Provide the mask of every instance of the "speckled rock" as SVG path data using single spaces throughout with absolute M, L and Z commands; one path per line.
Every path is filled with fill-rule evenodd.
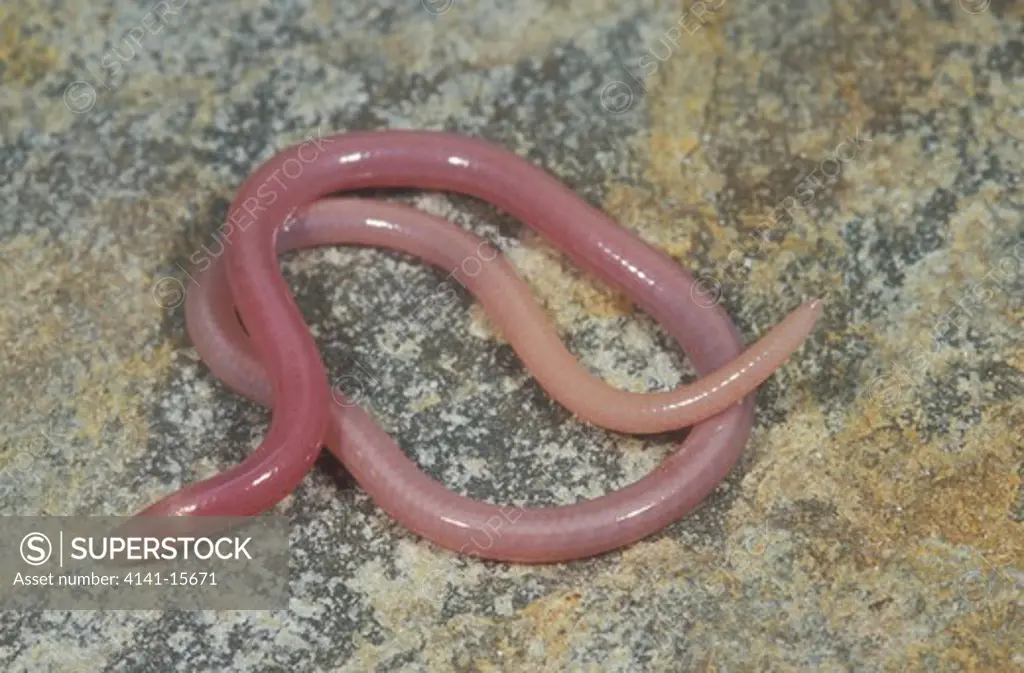
M 329 458 L 278 508 L 293 520 L 293 595 L 289 610 L 271 613 L 0 613 L 0 666 L 8 671 L 783 671 L 1024 671 L 1024 381 L 1024 194 L 1024 5 L 1007 0 L 821 3 L 743 0 L 661 3 L 423 0 L 127 3 L 53 0 L 0 6 L 0 326 L 5 356 L 0 363 L 0 514 L 127 514 L 194 480 L 237 463 L 261 438 L 269 416 L 214 381 L 189 345 L 180 304 L 190 257 L 210 244 L 237 186 L 260 161 L 303 137 L 350 128 L 445 128 L 487 137 L 546 167 L 593 203 L 698 273 L 751 341 L 804 298 L 826 296 L 826 315 L 808 343 L 759 393 L 758 423 L 742 462 L 700 511 L 645 542 L 595 560 L 549 567 L 520 567 L 456 558 L 394 525 Z M 633 482 L 671 450 L 679 436 L 627 438 L 582 424 L 546 397 L 467 295 L 409 331 L 401 321 L 435 293 L 444 276 L 408 258 L 374 250 L 333 249 L 289 255 L 282 264 L 334 379 L 342 379 L 423 468 L 462 494 L 520 505 L 570 503 Z M 392 196 L 449 217 L 501 246 L 552 313 L 568 345 L 594 373 L 625 389 L 663 391 L 690 376 L 685 360 L 656 326 L 507 217 L 469 198 L 410 193 Z

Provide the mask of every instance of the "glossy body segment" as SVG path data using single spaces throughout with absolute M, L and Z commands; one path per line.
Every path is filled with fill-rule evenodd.
M 323 199 L 299 211 L 278 239 L 278 252 L 323 245 L 359 245 L 388 248 L 415 256 L 446 272 L 448 277 L 466 287 L 481 302 L 490 320 L 506 337 L 522 361 L 548 394 L 583 420 L 607 429 L 636 434 L 659 433 L 693 425 L 728 408 L 763 382 L 804 341 L 818 314 L 815 302 L 800 307 L 738 357 L 695 382 L 667 392 L 635 393 L 617 389 L 592 376 L 564 346 L 548 317 L 510 263 L 491 244 L 443 220 L 400 205 L 364 199 Z M 225 299 L 221 320 L 214 320 L 208 311 L 189 326 L 195 345 L 209 340 L 212 328 L 221 331 L 222 345 L 199 351 L 211 366 L 226 357 L 232 371 L 214 367 L 220 377 L 251 399 L 270 405 L 266 395 L 253 393 L 267 387 L 266 374 L 246 342 L 226 341 L 224 320 L 236 320 Z
M 657 529 L 659 519 L 638 518 L 640 513 L 664 514 L 680 505 L 695 506 L 729 470 L 743 443 L 731 451 L 711 452 L 739 439 L 726 431 L 700 445 L 687 444 L 700 460 L 657 471 L 631 493 L 567 507 L 529 509 L 480 503 L 453 493 L 423 473 L 362 409 L 352 405 L 338 392 L 325 444 L 377 503 L 406 526 L 444 546 L 483 557 L 528 562 L 566 560 L 623 544 Z M 494 325 L 501 331 L 554 398 L 579 415 L 578 402 L 594 405 L 593 391 L 610 391 L 635 404 L 657 400 L 657 396 L 618 391 L 588 374 L 565 349 L 547 318 L 507 260 L 482 240 L 444 220 L 402 206 L 351 199 L 327 199 L 301 210 L 278 239 L 279 252 L 320 245 L 364 245 L 384 247 L 412 254 L 448 272 L 472 258 L 487 260 L 470 274 L 454 275 L 480 300 Z M 237 318 L 226 282 L 213 270 L 188 297 L 187 320 L 192 342 L 216 375 L 234 389 L 260 404 L 271 404 L 270 386 Z M 744 360 L 791 351 L 801 343 L 816 317 L 817 305 L 812 303 L 793 313 L 782 325 L 745 352 Z M 580 516 L 607 506 L 606 518 Z M 564 358 L 550 360 L 550 354 L 562 350 Z M 596 551 L 580 542 L 593 539 Z M 574 391 L 574 395 L 563 399 L 563 391 Z M 745 367 L 747 377 L 754 368 Z
M 653 473 L 626 488 L 591 501 L 544 509 L 503 508 L 458 496 L 420 471 L 359 407 L 332 404 L 319 355 L 276 265 L 276 249 L 337 242 L 388 245 L 389 236 L 414 241 L 408 250 L 392 239 L 393 246 L 449 265 L 451 258 L 429 258 L 443 251 L 422 246 L 402 215 L 356 211 L 336 230 L 330 221 L 356 205 L 313 205 L 295 221 L 296 209 L 332 192 L 372 187 L 415 187 L 462 192 L 489 201 L 529 224 L 582 266 L 628 295 L 678 340 L 700 374 L 706 377 L 735 360 L 742 350 L 736 330 L 720 307 L 701 307 L 692 300 L 693 279 L 674 262 L 579 199 L 550 176 L 507 151 L 476 140 L 444 133 L 391 131 L 339 135 L 325 141 L 326 150 L 304 168 L 303 179 L 281 200 L 256 213 L 254 222 L 236 238 L 223 263 L 217 260 L 187 297 L 188 326 L 203 358 L 233 387 L 263 403 L 273 402 L 273 422 L 264 442 L 251 457 L 232 470 L 173 495 L 150 508 L 143 514 L 250 515 L 270 508 L 295 487 L 315 459 L 320 441 L 326 443 L 379 505 L 411 529 L 444 547 L 499 560 L 534 562 L 569 560 L 608 551 L 643 537 L 678 519 L 702 500 L 723 479 L 740 454 L 752 425 L 753 405 L 746 382 L 764 376 L 796 346 L 813 324 L 821 307 L 815 302 L 798 310 L 767 345 L 774 345 L 737 362 L 703 394 L 662 405 L 644 418 L 669 418 L 684 406 L 707 415 L 717 409 L 705 401 L 711 394 L 723 411 L 693 427 L 680 450 L 665 460 Z M 231 211 L 258 197 L 260 187 L 288 161 L 297 161 L 297 147 L 280 153 L 258 169 L 244 184 Z M 603 411 L 591 404 L 592 420 L 620 428 L 631 424 Z M 546 351 L 532 351 L 523 343 L 524 359 L 548 368 Z M 573 409 L 586 409 L 588 400 L 570 396 L 562 402 Z M 357 230 L 374 235 L 362 241 L 345 237 Z M 248 338 L 233 317 L 234 307 L 249 330 Z M 279 229 L 290 215 L 292 223 L 284 234 Z

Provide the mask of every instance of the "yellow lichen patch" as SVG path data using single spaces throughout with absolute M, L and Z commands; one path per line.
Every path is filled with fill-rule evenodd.
M 627 8 L 611 0 L 590 0 L 576 3 L 526 4 L 504 17 L 502 21 L 494 21 L 493 8 L 448 0 L 425 0 L 423 14 L 414 14 L 412 20 L 396 24 L 382 39 L 374 35 L 375 47 L 404 68 L 421 70 L 436 64 L 436 49 L 455 49 L 448 41 L 425 39 L 427 26 L 431 24 L 438 35 L 458 35 L 457 52 L 459 58 L 481 68 L 491 68 L 509 64 L 549 51 L 554 43 L 572 38 L 596 22 L 611 22 L 627 13 Z M 516 35 L 514 40 L 504 39 L 509 35 Z
M 649 176 L 664 194 L 671 196 L 672 200 L 706 215 L 713 216 L 714 210 L 707 197 L 724 187 L 724 178 L 708 164 L 708 159 L 699 139 L 699 109 L 682 113 L 682 118 L 690 119 L 688 123 L 676 122 L 675 126 L 683 124 L 683 128 L 669 128 L 653 130 L 650 135 L 650 152 L 652 159 L 649 169 Z M 698 103 L 690 103 L 688 107 L 699 108 Z M 691 119 L 690 114 L 698 115 L 696 119 Z
M 169 344 L 162 344 L 156 348 L 128 356 L 123 360 L 108 362 L 97 362 L 77 377 L 76 389 L 88 391 L 87 395 L 77 396 L 76 413 L 83 438 L 101 442 L 108 434 L 110 421 L 117 421 L 122 427 L 122 433 L 133 438 L 140 448 L 144 448 L 148 436 L 149 424 L 144 416 L 139 414 L 137 395 L 139 389 L 144 389 L 160 380 L 170 368 L 173 349 Z
M 724 180 L 720 172 L 710 165 L 708 157 L 702 146 L 706 112 L 714 92 L 712 71 L 716 60 L 724 55 L 725 49 L 720 32 L 724 17 L 717 16 L 692 36 L 687 36 L 684 47 L 674 52 L 652 77 L 653 82 L 650 88 L 650 118 L 649 149 L 651 162 L 646 175 L 659 189 L 682 206 L 713 216 L 706 197 L 722 188 Z
M 684 547 L 679 541 L 666 537 L 643 541 L 622 550 L 620 562 L 614 570 L 595 579 L 595 583 L 604 587 L 626 592 L 630 592 L 642 589 L 655 591 L 661 584 L 670 584 L 679 582 L 680 576 L 696 575 L 708 559 L 706 554 Z
M 470 320 L 469 333 L 473 336 L 477 338 L 495 341 L 502 344 L 507 344 L 508 342 L 490 320 L 481 304 L 475 302 L 470 308 Z
M 59 133 L 66 131 L 77 116 L 68 109 L 61 91 L 56 97 L 44 89 L 54 82 L 48 75 L 66 62 L 69 54 L 60 50 L 61 44 L 52 44 L 53 13 L 25 3 L 5 3 L 0 9 L 0 70 L 4 86 L 0 88 L 0 134 L 11 138 L 29 130 Z M 70 85 L 75 78 L 71 76 L 62 86 Z
M 407 628 L 412 619 L 421 619 L 424 613 L 435 615 L 442 610 L 449 584 L 468 592 L 492 579 L 495 574 L 525 575 L 558 573 L 558 569 L 536 570 L 521 567 L 502 570 L 497 566 L 458 562 L 447 555 L 418 545 L 400 545 L 396 562 L 401 574 L 396 580 L 386 575 L 378 562 L 369 562 L 349 583 L 354 590 L 366 594 L 368 603 L 373 607 L 375 620 L 392 633 L 381 646 L 361 641 L 351 663 L 361 670 L 376 666 L 426 638 L 432 645 L 423 655 L 431 669 L 466 668 L 472 670 L 567 670 L 580 647 L 607 634 L 610 627 L 621 626 L 622 621 L 612 606 L 587 604 L 588 590 L 565 588 L 533 601 L 519 610 L 503 609 L 507 616 L 497 618 L 462 612 L 444 621 L 414 630 Z M 707 558 L 684 548 L 675 540 L 665 539 L 645 542 L 625 550 L 622 563 L 610 571 L 595 574 L 593 586 L 618 592 L 653 591 L 677 581 L 682 567 L 699 572 Z M 475 648 L 465 655 L 457 653 L 456 645 L 467 641 L 481 643 L 486 651 Z
M 1024 346 L 1018 345 L 1008 352 L 1006 359 L 1008 364 L 1018 371 L 1024 372 Z M 1012 324 L 1024 324 L 1024 309 L 1020 309 L 1011 313 L 1008 318 Z
M 520 612 L 518 617 L 527 630 L 543 637 L 547 644 L 546 658 L 558 660 L 567 654 L 569 640 L 568 636 L 574 632 L 582 611 L 580 604 L 581 592 L 573 590 L 566 590 L 543 598 L 532 603 Z
M 1014 429 L 1019 429 L 1021 420 L 1019 410 L 1015 419 L 1009 407 L 993 407 L 983 412 L 983 421 L 969 432 L 961 454 L 949 454 L 930 444 L 917 451 L 909 463 L 923 475 L 915 480 L 909 475 L 879 493 L 887 503 L 902 510 L 900 517 L 891 523 L 893 536 L 935 536 L 955 544 L 963 544 L 998 555 L 1017 565 L 1024 563 L 1024 549 L 1015 523 L 1007 515 L 1016 497 L 1020 481 L 1013 456 Z
M 22 9 L 16 5 L 6 5 L 0 8 L 0 70 L 4 71 L 4 85 L 19 84 L 30 87 L 43 78 L 46 74 L 58 61 L 58 50 L 51 45 L 41 42 L 36 38 L 25 35 L 24 23 L 28 17 L 22 16 L 15 12 L 15 8 Z
M 508 249 L 506 253 L 521 277 L 532 289 L 541 305 L 551 311 L 555 322 L 562 325 L 572 324 L 578 318 L 584 315 L 605 317 L 627 314 L 630 306 L 627 299 L 602 285 L 582 271 L 572 269 L 572 263 L 564 258 L 552 247 L 534 236 L 527 239 L 523 245 Z
M 1019 485 L 1019 479 L 1006 474 L 989 460 L 979 466 L 970 466 L 960 474 L 937 482 L 928 494 L 912 496 L 904 510 L 903 528 L 911 535 L 934 535 L 953 543 L 962 543 L 982 547 L 1014 544 L 1012 539 L 996 540 L 998 521 L 1006 518 L 1006 511 Z M 1002 557 L 1013 563 L 1019 563 L 1021 559 L 1019 552 L 1008 547 Z M 1012 534 L 1013 528 L 1007 525 L 1004 532 Z M 979 489 L 977 483 L 985 483 L 987 488 Z
M 754 488 L 754 505 L 740 503 L 729 516 L 736 526 L 805 500 L 832 506 L 843 524 L 820 531 L 825 538 L 848 535 L 866 555 L 857 563 L 899 552 L 914 540 L 937 538 L 951 544 L 967 545 L 1019 566 L 1024 560 L 1016 524 L 1007 516 L 1019 486 L 1013 455 L 1013 436 L 1021 422 L 1020 411 L 1003 405 L 985 409 L 982 422 L 969 431 L 958 454 L 944 450 L 942 441 L 924 442 L 914 427 L 899 424 L 900 412 L 869 401 L 852 414 L 846 431 L 836 434 L 828 432 L 821 412 L 811 406 L 794 413 L 788 422 L 767 432 L 758 465 L 744 479 L 744 488 Z
M 720 172 L 712 167 L 704 150 L 702 136 L 706 109 L 713 93 L 715 60 L 725 52 L 720 30 L 728 15 L 727 6 L 711 16 L 704 25 L 690 34 L 696 24 L 690 20 L 677 48 L 672 49 L 664 63 L 654 62 L 655 70 L 644 79 L 650 113 L 650 131 L 646 134 L 649 163 L 646 173 L 654 188 L 654 192 L 616 184 L 610 185 L 603 205 L 612 217 L 638 231 L 642 237 L 677 257 L 689 254 L 692 244 L 690 237 L 705 222 L 718 219 L 714 206 L 708 197 L 723 188 L 724 179 Z M 665 51 L 665 43 L 653 40 L 660 51 Z M 666 25 L 666 31 L 678 26 L 678 22 Z M 677 20 L 688 11 L 681 7 Z
M 772 503 L 778 501 L 792 501 L 817 497 L 823 500 L 846 488 L 844 481 L 846 477 L 829 459 L 828 451 L 830 439 L 821 410 L 812 406 L 806 405 L 798 411 L 794 411 L 785 423 L 769 429 L 761 450 L 764 457 L 757 470 L 744 477 L 744 489 L 751 489 L 757 509 L 770 508 Z M 802 464 L 798 471 L 814 470 L 816 479 L 791 479 L 778 468 L 798 461 Z
M 699 204 L 688 212 L 682 210 L 671 211 L 663 207 L 654 195 L 636 186 L 620 183 L 614 183 L 608 186 L 603 206 L 606 211 L 616 222 L 632 230 L 645 241 L 656 246 L 676 259 L 684 261 L 693 248 L 692 237 L 699 228 L 699 222 L 715 217 L 713 209 L 709 203 Z
M 885 671 L 936 671 L 934 661 L 943 661 L 943 670 L 956 670 L 974 673 L 1000 672 L 1019 670 L 1012 662 L 1020 663 L 1019 643 L 1021 630 L 1024 626 L 1018 606 L 1008 601 L 984 606 L 956 620 L 941 633 L 925 642 L 912 643 L 905 652 L 892 652 L 886 663 Z
M 156 73 L 141 73 L 129 78 L 115 91 L 108 94 L 112 97 L 109 104 L 103 97 L 97 101 L 97 105 L 106 104 L 118 107 L 128 107 L 139 112 L 141 124 L 148 124 L 152 127 L 162 124 L 164 119 L 158 116 L 149 120 L 147 113 L 166 108 L 169 100 L 175 101 L 175 105 L 182 106 L 186 104 L 194 105 L 192 123 L 198 126 L 206 126 L 212 122 L 222 101 L 215 92 L 217 84 L 214 79 L 200 76 Z M 149 128 L 153 135 L 160 136 L 162 129 L 158 128 Z
M 901 414 L 879 404 L 875 407 L 890 423 L 882 433 L 855 422 L 848 431 L 835 439 L 847 445 L 852 455 L 861 457 L 845 463 L 849 476 L 861 486 L 860 493 L 869 500 L 870 507 L 850 519 L 867 535 L 894 546 L 909 538 L 937 536 L 952 543 L 963 544 L 1002 555 L 1016 556 L 1015 564 L 1024 562 L 1015 524 L 1008 517 L 1009 508 L 1014 500 L 1019 482 L 1015 475 L 1014 442 L 1022 420 L 1019 409 L 1001 405 L 984 409 L 981 423 L 968 430 L 959 453 L 945 450 L 942 440 L 924 443 L 914 436 L 913 426 L 902 428 L 897 421 Z
M 53 443 L 69 462 L 77 455 L 89 455 L 89 460 L 119 465 L 145 448 L 150 426 L 140 399 L 162 381 L 171 365 L 171 346 L 156 339 L 162 327 L 163 313 L 152 297 L 152 279 L 141 270 L 137 256 L 151 246 L 160 247 L 161 232 L 117 226 L 113 230 L 125 232 L 125 238 L 100 236 L 86 244 L 68 244 L 50 234 L 20 235 L 0 245 L 4 263 L 3 276 L 22 291 L 0 297 L 0 318 L 7 357 L 0 361 L 0 387 L 4 388 L 6 418 L 17 418 L 34 430 L 61 437 Z M 63 500 L 79 484 L 65 483 L 48 491 Z M 104 214 L 118 213 L 135 225 L 131 213 L 121 212 L 115 204 L 102 204 Z M 0 427 L 0 443 L 17 446 L 18 438 L 8 436 Z M 60 511 L 60 502 L 37 504 L 42 511 Z M 43 469 L 34 472 L 44 482 L 55 477 Z M 34 391 L 33 395 L 21 394 L 26 385 Z
M 631 306 L 630 301 L 624 296 L 613 292 L 605 288 L 587 284 L 583 286 L 576 285 L 576 289 L 573 293 L 573 299 L 579 303 L 588 314 L 600 317 L 611 317 L 629 314 Z
M 977 666 L 963 670 L 998 670 L 1013 654 L 1007 650 L 1013 628 L 1012 601 L 1013 579 L 1000 577 L 1000 568 L 1020 566 L 1024 560 L 1016 525 L 1006 513 L 1020 480 L 1010 473 L 1009 430 L 1020 425 L 1020 417 L 996 418 L 1008 410 L 992 410 L 979 427 L 1002 427 L 997 437 L 984 430 L 968 438 L 962 455 L 951 455 L 896 429 L 879 433 L 879 423 L 888 420 L 886 412 L 865 415 L 864 425 L 836 435 L 828 430 L 824 416 L 812 405 L 803 405 L 784 426 L 769 429 L 764 439 L 756 468 L 744 478 L 743 489 L 754 497 L 740 499 L 730 512 L 727 527 L 729 537 L 759 522 L 786 517 L 799 533 L 795 538 L 784 530 L 781 541 L 768 533 L 766 559 L 788 542 L 792 547 L 782 596 L 773 595 L 771 569 L 759 560 L 739 572 L 729 569 L 736 579 L 766 587 L 762 600 L 793 600 L 792 591 L 814 585 L 807 610 L 824 614 L 837 629 L 857 628 L 858 636 L 887 642 L 894 653 L 893 670 L 913 669 L 919 652 Z M 908 611 L 921 609 L 907 600 L 916 595 L 929 612 L 943 613 L 958 599 L 986 600 L 979 612 L 931 635 L 924 643 L 902 629 Z M 877 450 L 871 466 L 860 464 L 865 447 Z M 755 634 L 757 652 L 771 652 L 772 645 Z M 976 576 L 982 590 L 968 584 Z M 818 504 L 812 509 L 800 506 L 807 502 Z M 966 549 L 969 559 L 957 558 Z

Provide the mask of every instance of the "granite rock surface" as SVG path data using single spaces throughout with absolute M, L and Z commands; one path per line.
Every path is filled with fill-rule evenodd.
M 221 387 L 197 358 L 185 332 L 181 301 L 191 257 L 209 245 L 241 180 L 278 148 L 339 129 L 444 128 L 489 138 L 544 166 L 592 203 L 696 272 L 751 342 L 804 299 L 826 297 L 825 316 L 807 344 L 759 391 L 756 427 L 740 465 L 699 511 L 651 539 L 595 560 L 548 567 L 520 567 L 458 558 L 397 527 L 327 458 L 277 510 L 292 520 L 292 596 L 288 609 L 274 612 L 0 612 L 0 667 L 9 671 L 890 671 L 1024 671 L 1024 329 L 1024 5 L 1007 0 L 609 2 L 415 0 L 168 2 L 53 0 L 0 5 L 0 337 L 0 514 L 129 514 L 189 482 L 236 464 L 260 441 L 270 414 Z M 444 275 L 404 256 L 373 250 L 331 249 L 288 255 L 282 266 L 334 379 L 358 386 L 359 399 L 425 470 L 462 494 L 525 506 L 575 502 L 632 483 L 672 450 L 679 436 L 625 437 L 582 424 L 546 396 L 467 294 L 409 331 L 403 322 L 444 286 Z M 691 376 L 685 359 L 659 328 L 513 220 L 470 198 L 412 193 L 391 196 L 445 216 L 492 241 L 508 255 L 552 315 L 569 348 L 596 374 L 626 390 L 666 390 Z

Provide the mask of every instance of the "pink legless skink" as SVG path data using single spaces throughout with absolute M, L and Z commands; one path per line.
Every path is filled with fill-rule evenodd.
M 188 294 L 188 329 L 201 356 L 226 383 L 256 401 L 274 406 L 273 423 L 261 448 L 239 467 L 190 487 L 152 506 L 143 514 L 244 515 L 266 510 L 293 488 L 310 467 L 322 439 L 381 507 L 414 531 L 443 546 L 489 558 L 525 562 L 569 560 L 610 550 L 645 536 L 680 518 L 714 489 L 736 461 L 749 434 L 753 410 L 751 392 L 803 341 L 821 311 L 818 301 L 804 305 L 743 354 L 737 334 L 722 308 L 698 305 L 691 294 L 695 281 L 670 259 L 583 202 L 550 176 L 505 150 L 469 138 L 433 132 L 379 132 L 336 136 L 325 143 L 328 151 L 303 164 L 303 172 L 282 202 L 258 211 L 260 188 L 288 162 L 298 163 L 300 146 L 283 152 L 262 166 L 243 186 L 231 211 L 246 205 L 256 220 L 229 246 L 226 260 L 215 260 Z M 449 270 L 482 250 L 482 241 L 448 223 L 400 206 L 350 199 L 332 199 L 306 205 L 330 191 L 399 186 L 454 190 L 484 198 L 530 224 L 579 263 L 626 293 L 677 338 L 703 379 L 668 393 L 636 394 L 616 390 L 589 376 L 563 347 L 545 317 L 503 257 L 492 250 L 478 275 L 456 275 L 477 297 L 544 388 L 574 413 L 599 425 L 629 432 L 658 432 L 699 422 L 676 453 L 652 474 L 622 490 L 591 501 L 559 507 L 511 510 L 461 497 L 422 473 L 364 411 L 348 403 L 332 404 L 316 350 L 276 267 L 277 251 L 323 244 L 377 245 L 405 251 Z M 236 306 L 250 333 L 247 337 L 233 314 Z M 266 294 L 255 286 L 272 277 Z M 279 228 L 290 214 L 288 230 Z

